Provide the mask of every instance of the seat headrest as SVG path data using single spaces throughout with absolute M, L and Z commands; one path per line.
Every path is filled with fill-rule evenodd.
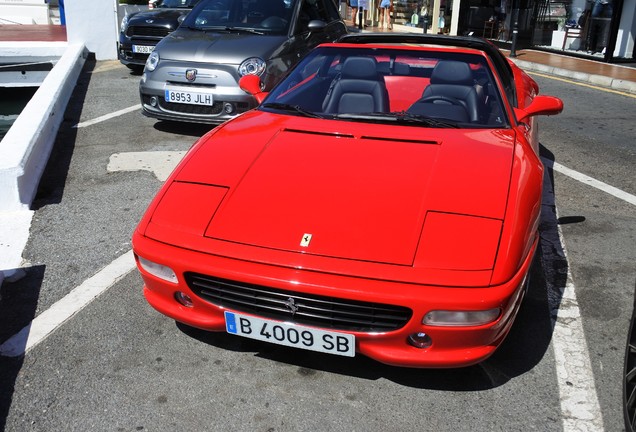
M 459 61 L 447 60 L 442 60 L 436 64 L 431 75 L 430 84 L 445 84 L 470 86 L 474 85 L 472 73 L 468 64 Z
M 394 71 L 395 75 L 409 75 L 410 73 L 410 67 L 408 64 L 404 63 L 396 62 L 394 65 Z
M 369 57 L 348 57 L 344 62 L 342 67 L 341 78 L 344 79 L 360 79 L 373 80 L 377 79 L 377 68 L 376 59 Z

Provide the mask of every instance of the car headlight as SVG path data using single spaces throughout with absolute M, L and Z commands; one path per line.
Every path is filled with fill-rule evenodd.
M 160 57 L 157 51 L 153 51 L 149 56 L 146 62 L 145 67 L 147 71 L 151 72 L 155 70 L 158 65 Z
M 128 23 L 129 18 L 128 15 L 125 15 L 122 20 L 120 28 L 120 32 L 123 33 L 125 33 L 127 29 Z
M 429 311 L 423 318 L 422 323 L 426 325 L 437 326 L 476 326 L 485 325 L 493 322 L 499 318 L 501 311 L 499 308 L 492 308 L 492 309 L 472 311 L 444 310 L 437 310 Z
M 170 267 L 160 264 L 154 262 L 146 259 L 138 255 L 138 265 L 144 270 L 154 276 L 163 280 L 173 283 L 178 283 L 178 279 L 174 271 Z
M 255 75 L 259 76 L 262 75 L 266 68 L 266 64 L 264 60 L 260 58 L 256 57 L 251 57 L 242 62 L 238 70 L 240 76 L 251 75 Z

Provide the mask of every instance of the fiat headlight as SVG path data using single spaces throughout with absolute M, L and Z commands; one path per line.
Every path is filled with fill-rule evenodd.
M 251 57 L 242 62 L 238 70 L 240 76 L 250 75 L 254 75 L 261 76 L 265 70 L 266 64 L 264 60 L 260 58 L 256 57 Z
M 146 62 L 145 67 L 147 71 L 151 72 L 155 70 L 158 65 L 159 61 L 159 55 L 157 51 L 153 51 L 149 56 Z

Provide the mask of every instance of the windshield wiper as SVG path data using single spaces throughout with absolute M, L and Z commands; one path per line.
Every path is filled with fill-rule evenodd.
M 238 32 L 249 33 L 251 34 L 264 35 L 265 33 L 252 28 L 226 26 L 224 29 L 227 31 Z
M 260 35 L 264 35 L 265 33 L 256 30 L 252 28 L 233 27 L 223 26 L 206 26 L 202 27 L 190 26 L 185 27 L 190 30 L 206 32 L 215 31 L 241 32 L 246 33 Z
M 453 120 L 446 119 L 442 119 L 419 115 L 413 114 L 403 111 L 395 114 L 399 116 L 398 119 L 399 121 L 413 123 L 421 123 L 426 124 L 430 126 L 436 127 L 459 128 L 458 122 Z
M 274 109 L 299 114 L 306 117 L 319 118 L 325 118 L 320 115 L 310 111 L 304 109 L 297 105 L 293 105 L 280 103 L 267 103 L 262 105 L 260 107 Z
M 375 112 L 371 113 L 346 113 L 334 115 L 334 118 L 341 119 L 348 119 L 369 122 L 376 122 L 380 123 L 393 122 L 403 124 L 422 124 L 433 127 L 459 128 L 459 126 L 456 122 L 449 120 L 442 120 L 434 118 L 411 114 L 403 111 L 404 112 L 382 113 Z

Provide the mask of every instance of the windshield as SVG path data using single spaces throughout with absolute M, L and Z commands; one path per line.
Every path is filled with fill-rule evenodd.
M 499 91 L 485 57 L 478 53 L 473 54 L 442 50 L 409 49 L 406 45 L 394 48 L 334 47 L 323 46 L 315 50 L 301 61 L 293 70 L 268 96 L 261 105 L 261 109 L 285 114 L 365 122 L 402 124 L 435 127 L 451 127 L 500 128 L 508 126 Z
M 192 8 L 197 4 L 199 0 L 163 0 L 155 7 L 160 8 L 183 8 L 188 9 Z
M 229 31 L 242 30 L 255 30 L 259 33 L 284 33 L 288 31 L 294 6 L 296 0 L 202 0 L 186 18 L 182 26 L 197 30 L 225 30 Z

